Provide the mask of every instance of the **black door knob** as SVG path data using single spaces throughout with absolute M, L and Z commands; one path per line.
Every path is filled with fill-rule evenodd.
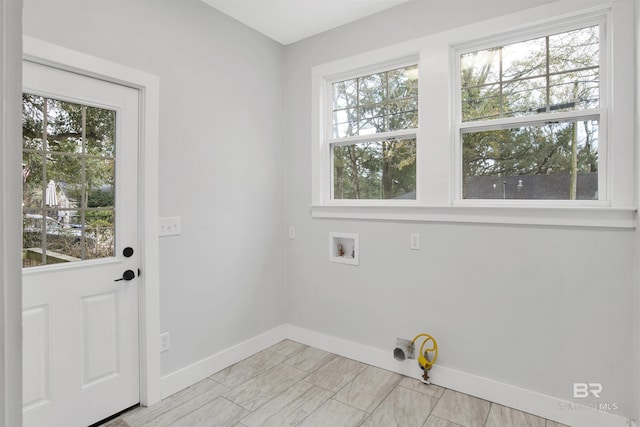
M 121 280 L 129 281 L 135 278 L 135 272 L 132 270 L 126 270 L 123 274 L 122 278 L 120 278 L 113 281 L 123 281 Z
M 129 247 L 127 247 L 123 249 L 123 256 L 126 257 L 131 257 L 134 253 L 134 252 L 133 248 Z

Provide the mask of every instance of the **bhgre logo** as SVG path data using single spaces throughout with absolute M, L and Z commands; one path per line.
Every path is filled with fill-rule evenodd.
M 573 383 L 573 398 L 588 398 L 590 395 L 596 398 L 600 398 L 600 395 L 603 389 L 602 383 Z

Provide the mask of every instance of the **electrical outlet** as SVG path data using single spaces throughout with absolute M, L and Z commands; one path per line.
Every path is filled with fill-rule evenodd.
M 169 350 L 170 348 L 170 336 L 169 332 L 165 332 L 165 333 L 160 334 L 160 352 L 164 352 Z
M 419 250 L 420 248 L 420 235 L 417 233 L 411 233 L 410 236 L 410 249 L 415 250 Z
M 295 226 L 289 226 L 288 231 L 288 237 L 291 241 L 292 240 L 296 238 Z

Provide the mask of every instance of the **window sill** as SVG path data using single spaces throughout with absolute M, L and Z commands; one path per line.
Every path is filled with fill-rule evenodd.
M 634 229 L 637 209 L 633 208 L 544 206 L 405 206 L 379 206 L 311 205 L 312 218 L 378 220 L 455 223 L 510 224 L 519 225 L 532 225 L 574 227 L 588 227 Z

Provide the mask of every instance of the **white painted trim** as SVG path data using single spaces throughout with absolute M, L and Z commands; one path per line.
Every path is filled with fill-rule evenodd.
M 200 381 L 213 374 L 277 343 L 287 338 L 289 329 L 289 325 L 282 325 L 255 337 L 247 340 L 227 349 L 217 353 L 162 377 L 162 397 L 163 399 Z
M 409 206 L 405 204 L 397 206 L 383 206 L 370 204 L 357 206 L 320 205 L 311 207 L 312 217 L 317 218 L 404 221 L 456 223 L 471 223 L 576 227 L 589 227 L 635 229 L 636 209 L 626 209 L 602 207 L 534 206 L 475 205 L 455 206 Z
M 159 78 L 154 75 L 27 36 L 23 36 L 23 59 L 104 80 L 137 89 L 140 95 L 140 190 L 140 227 L 142 252 L 141 256 L 140 297 L 140 360 L 141 364 L 140 393 L 141 404 L 148 406 L 161 400 L 160 376 L 161 370 L 161 362 L 159 348 L 160 323 L 159 318 L 159 252 L 158 229 L 159 193 L 158 183 L 159 171 Z
M 429 373 L 433 384 L 474 396 L 558 422 L 577 427 L 629 427 L 630 420 L 610 413 L 589 409 L 571 410 L 567 407 L 572 403 L 547 395 L 460 371 L 436 364 Z M 421 377 L 421 371 L 414 360 L 399 362 L 393 356 L 393 342 L 388 349 L 383 350 L 338 338 L 314 331 L 290 325 L 288 325 L 288 335 L 289 339 L 374 366 L 417 379 Z
M 386 351 L 289 324 L 284 324 L 165 376 L 162 379 L 162 397 L 165 398 L 198 382 L 213 374 L 279 342 L 288 339 L 419 380 L 422 372 L 414 360 L 399 362 L 393 356 L 393 342 Z M 576 427 L 629 427 L 633 421 L 617 415 L 588 408 L 570 409 L 575 404 L 558 398 L 446 367 L 436 363 L 430 373 L 431 380 L 434 384 L 558 422 Z
M 0 205 L 0 426 L 12 427 L 22 425 L 22 331 L 21 268 L 20 253 L 15 249 L 21 247 L 21 182 L 19 173 L 21 162 L 21 102 L 22 0 L 0 0 Z
M 635 206 L 634 155 L 631 108 L 627 92 L 633 84 L 634 69 L 622 63 L 628 60 L 631 45 L 633 24 L 630 20 L 632 5 L 631 1 L 581 0 L 579 9 L 573 0 L 558 0 L 551 3 L 397 44 L 313 67 L 311 83 L 312 96 L 311 141 L 312 205 L 322 207 L 329 216 L 313 215 L 319 217 L 343 217 L 343 211 L 333 208 L 334 201 L 330 199 L 331 168 L 325 122 L 328 112 L 326 86 L 331 76 L 339 75 L 419 53 L 420 93 L 429 95 L 419 97 L 418 169 L 416 205 L 421 207 L 454 205 L 463 202 L 455 190 L 459 186 L 459 167 L 453 120 L 455 116 L 451 93 L 455 88 L 453 78 L 452 46 L 465 45 L 475 40 L 490 40 L 528 31 L 543 26 L 561 26 L 597 16 L 608 16 L 607 29 L 612 28 L 611 38 L 604 41 L 613 47 L 603 61 L 603 71 L 611 70 L 610 79 L 616 83 L 611 88 L 603 87 L 604 105 L 617 114 L 603 114 L 607 131 L 607 139 L 613 144 L 604 148 L 602 160 L 606 162 L 606 199 L 599 203 L 608 205 L 606 209 L 620 208 L 632 210 Z M 494 211 L 485 210 L 484 218 L 467 220 L 457 219 L 456 222 L 480 222 L 501 223 L 501 218 L 506 218 L 505 224 L 522 224 L 518 219 L 501 213 L 498 205 Z M 407 213 L 383 218 L 398 220 L 413 216 L 410 208 L 399 208 L 395 200 L 375 201 L 380 206 L 390 207 Z M 557 221 L 552 214 L 549 218 L 541 218 L 541 210 L 532 215 L 544 224 L 564 225 L 564 220 Z M 521 207 L 546 206 L 548 201 L 534 201 Z M 558 209 L 586 206 L 574 201 L 572 206 L 557 204 Z M 587 226 L 618 226 L 594 223 L 592 214 L 584 214 L 591 217 Z M 364 215 L 349 218 L 367 219 Z M 492 220 L 485 217 L 497 213 Z

